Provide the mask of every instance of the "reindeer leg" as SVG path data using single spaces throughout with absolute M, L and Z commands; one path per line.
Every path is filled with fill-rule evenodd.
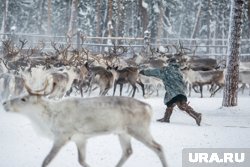
M 49 153 L 46 157 L 43 162 L 42 167 L 46 167 L 53 159 L 57 154 L 62 147 L 63 146 L 64 146 L 67 141 L 67 139 L 64 139 L 64 138 L 60 136 L 61 137 L 59 137 L 55 140 L 52 148 Z
M 104 90 L 103 91 L 101 87 L 100 86 L 99 96 L 103 96 Z
M 122 149 L 122 156 L 117 165 L 115 166 L 117 167 L 121 167 L 127 160 L 131 155 L 132 153 L 131 141 L 131 137 L 129 135 L 125 134 L 119 134 L 119 138 Z
M 81 87 L 79 88 L 80 90 L 81 97 L 83 97 L 83 90 L 82 89 L 84 88 Z
M 102 94 L 104 96 L 107 94 L 110 88 L 105 88 L 105 89 Z
M 88 95 L 89 97 L 92 91 L 92 85 L 91 83 L 88 89 Z
M 129 130 L 129 134 L 134 137 L 139 141 L 146 145 L 147 147 L 155 152 L 159 158 L 161 162 L 163 167 L 167 167 L 168 166 L 165 158 L 164 152 L 162 146 L 155 141 L 154 140 L 151 134 L 148 130 L 138 128 L 134 128 Z
M 200 88 L 201 98 L 203 98 L 203 86 L 201 85 L 199 85 Z
M 133 89 L 132 97 L 134 97 L 136 89 L 136 86 L 134 85 L 132 85 Z
M 143 96 L 144 97 L 145 96 L 145 92 L 144 85 L 142 82 L 137 82 L 141 87 L 142 88 Z
M 113 92 L 113 97 L 115 94 L 117 84 L 117 82 L 115 80 Z
M 71 92 L 72 94 L 73 88 L 71 87 L 67 92 L 66 90 L 66 95 L 64 96 L 70 96 Z
M 192 85 L 193 90 L 197 93 L 200 93 L 200 91 L 198 91 L 196 87 L 197 85 Z M 200 85 L 198 85 L 198 86 L 199 86 Z
M 213 92 L 212 92 L 210 97 L 213 97 L 217 91 L 218 91 L 223 87 L 219 85 L 217 89 Z
M 123 84 L 120 84 L 120 96 L 122 96 L 122 94 Z
M 242 88 L 242 94 L 244 94 L 244 91 L 246 87 L 246 85 L 247 84 L 243 83 Z
M 189 90 L 189 95 L 187 96 L 191 97 L 192 85 L 190 84 L 188 84 Z
M 75 141 L 75 142 L 77 146 L 78 154 L 78 160 L 80 164 L 84 167 L 89 167 L 89 166 L 86 162 L 86 141 L 84 138 L 83 140 L 79 141 L 81 140 Z

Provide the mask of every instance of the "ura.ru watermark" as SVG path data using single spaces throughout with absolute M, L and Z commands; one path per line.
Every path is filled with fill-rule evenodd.
M 210 153 L 212 154 L 204 153 L 189 153 L 189 154 L 188 158 L 189 162 L 196 163 L 215 163 L 213 162 L 220 163 L 241 163 L 245 161 L 245 153 L 225 153 L 221 156 L 220 157 L 218 153 Z
M 185 167 L 223 167 L 249 167 L 250 165 L 250 149 L 248 148 L 186 148 L 188 149 L 183 149 L 182 156 L 182 166 Z

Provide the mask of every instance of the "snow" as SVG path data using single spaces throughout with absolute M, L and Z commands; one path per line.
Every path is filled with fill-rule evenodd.
M 167 160 L 170 167 L 180 167 L 182 163 L 182 152 L 183 148 L 250 148 L 250 144 L 249 140 L 250 136 L 250 107 L 249 103 L 250 99 L 248 92 L 243 95 L 240 94 L 238 106 L 231 108 L 222 108 L 222 92 L 213 98 L 198 98 L 199 94 L 195 94 L 189 98 L 190 104 L 197 112 L 201 112 L 203 115 L 202 125 L 198 127 L 193 119 L 186 114 L 176 108 L 172 115 L 170 124 L 156 122 L 156 118 L 162 118 L 165 108 L 163 101 L 164 92 L 162 91 L 159 97 L 154 97 L 143 99 L 140 93 L 137 93 L 136 98 L 151 104 L 154 112 L 151 126 L 151 130 L 155 140 L 161 144 L 164 148 Z M 43 160 L 52 147 L 52 141 L 46 138 L 39 136 L 33 128 L 31 123 L 26 117 L 16 114 L 6 113 L 0 104 L 0 135 L 1 140 L 0 145 L 0 167 L 30 167 L 41 166 Z M 93 167 L 113 167 L 118 161 L 121 154 L 121 150 L 117 135 L 105 135 L 89 139 L 87 147 L 87 162 Z M 123 167 L 161 167 L 161 163 L 155 153 L 150 150 L 142 144 L 135 140 L 132 140 L 133 153 Z M 76 146 L 71 142 L 64 146 L 49 166 L 50 167 L 80 167 L 77 158 Z
M 142 2 L 142 7 L 146 9 L 148 9 L 148 5 L 149 6 L 144 0 Z
M 154 4 L 153 7 L 154 12 L 156 13 L 160 13 L 160 10 L 158 4 Z

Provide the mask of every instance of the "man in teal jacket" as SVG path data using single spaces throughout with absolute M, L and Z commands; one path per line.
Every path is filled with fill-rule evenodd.
M 165 122 L 170 122 L 170 118 L 174 108 L 176 104 L 177 105 L 179 109 L 184 111 L 188 113 L 191 117 L 195 119 L 197 125 L 200 126 L 201 118 L 201 113 L 199 113 L 195 112 L 191 106 L 187 103 L 187 98 L 185 94 L 186 88 L 186 84 L 184 80 L 180 70 L 179 65 L 176 61 L 177 60 L 173 58 L 169 60 L 169 65 L 165 67 L 163 67 L 159 69 L 148 69 L 140 71 L 140 75 L 141 74 L 148 76 L 153 76 L 162 79 L 166 91 L 164 99 L 164 103 L 167 107 L 163 118 L 156 121 Z

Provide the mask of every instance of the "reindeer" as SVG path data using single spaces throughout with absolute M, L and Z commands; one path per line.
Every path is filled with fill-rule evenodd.
M 28 94 L 4 102 L 3 105 L 4 109 L 8 112 L 20 113 L 31 119 L 38 128 L 46 135 L 53 138 L 53 146 L 49 153 L 43 161 L 42 167 L 47 167 L 60 150 L 67 142 L 72 141 L 76 144 L 79 157 L 78 158 L 79 163 L 84 167 L 90 166 L 85 162 L 86 150 L 86 142 L 88 138 L 100 135 L 113 133 L 118 134 L 122 150 L 122 155 L 116 167 L 121 167 L 132 154 L 131 137 L 133 137 L 144 144 L 156 153 L 160 160 L 163 167 L 167 167 L 163 147 L 154 140 L 150 132 L 150 125 L 152 114 L 151 106 L 134 98 L 124 97 L 98 97 L 82 99 L 83 98 L 68 98 L 58 101 L 53 101 L 43 98 L 54 91 L 57 83 L 54 83 L 50 91 L 45 94 L 48 84 L 48 80 L 43 89 L 36 91 L 32 90 L 27 84 L 25 84 Z
M 159 89 L 164 87 L 162 80 L 158 78 L 150 76 L 142 75 L 140 73 L 139 78 L 139 80 L 144 84 L 145 88 L 146 91 L 147 89 L 147 93 L 144 93 L 148 96 L 151 96 L 154 92 L 155 90 L 156 92 L 156 96 L 159 96 Z
M 195 56 L 192 56 L 194 57 L 190 57 L 187 61 L 187 64 L 189 64 L 190 68 L 195 71 L 207 71 L 217 69 L 219 68 L 218 64 L 216 59 L 210 58 L 203 58 Z
M 89 87 L 89 70 L 86 65 L 81 65 L 78 67 L 76 67 L 76 70 L 79 76 L 80 77 L 76 77 L 73 81 L 70 88 L 66 93 L 66 96 L 70 96 L 71 92 L 72 94 L 73 88 L 74 88 L 80 91 L 81 97 L 83 97 L 83 88 L 88 87 Z
M 59 99 L 63 97 L 66 93 L 69 89 L 70 90 L 72 84 L 74 80 L 79 78 L 79 69 L 76 67 L 66 67 L 68 66 L 57 68 L 53 67 L 47 70 L 44 70 L 44 66 L 37 66 L 36 68 L 32 68 L 31 71 L 30 75 L 27 75 L 27 73 L 23 73 L 23 76 L 27 82 L 36 84 L 35 87 L 40 86 L 41 81 L 48 80 L 51 86 L 54 83 L 56 83 L 56 86 L 49 96 L 49 98 L 55 99 Z M 40 81 L 40 83 L 36 82 L 39 81 Z
M 99 95 L 101 96 L 105 96 L 109 90 L 113 87 L 114 81 L 114 77 L 111 71 L 105 69 L 103 70 L 99 70 L 94 73 L 90 76 L 89 92 L 89 96 L 92 90 L 92 86 L 95 84 L 97 84 L 100 88 L 100 90 Z
M 242 86 L 238 87 L 242 89 L 242 95 L 244 92 L 244 90 L 247 86 L 248 85 L 250 84 L 250 70 L 240 70 L 239 73 L 239 84 L 242 84 L 240 85 Z M 249 94 L 250 96 L 250 91 Z
M 88 79 L 89 85 L 88 89 L 89 95 L 91 94 L 93 85 L 97 84 L 100 88 L 100 90 L 99 95 L 103 95 L 102 96 L 106 95 L 108 91 L 113 85 L 114 78 L 112 73 L 105 68 L 101 66 L 90 66 L 88 62 L 84 64 L 86 65 L 85 66 L 88 71 Z
M 142 89 L 143 96 L 145 96 L 144 84 L 138 79 L 139 75 L 139 73 L 138 68 L 134 67 L 126 67 L 122 69 L 118 69 L 118 67 L 108 67 L 109 71 L 110 69 L 111 71 L 115 77 L 113 93 L 113 97 L 115 95 L 116 87 L 118 83 L 120 86 L 120 96 L 122 96 L 122 92 L 123 84 L 128 83 L 133 87 L 133 90 L 132 97 L 134 97 L 136 89 L 136 83 L 140 85 Z
M 3 63 L 8 70 L 12 70 L 17 71 L 21 68 L 22 68 L 28 65 L 28 58 L 22 55 L 21 54 L 22 50 L 23 52 L 23 48 L 28 41 L 26 40 L 19 40 L 21 44 L 22 45 L 18 47 L 14 47 L 14 45 L 11 40 L 6 40 L 8 41 L 3 41 L 3 58 L 1 58 L 2 63 Z
M 3 45 L 4 60 L 5 59 L 9 61 L 13 61 L 11 60 L 17 59 L 17 57 L 20 57 L 20 53 L 28 41 L 26 40 L 20 40 L 18 41 L 22 44 L 21 45 L 20 47 L 14 47 L 13 41 L 9 40 L 5 40 L 7 41 L 2 41 Z
M 48 77 L 51 83 L 56 84 L 56 86 L 54 90 L 49 96 L 49 98 L 61 98 L 65 95 L 68 90 L 70 90 L 72 84 L 75 79 L 79 78 L 78 72 L 76 68 L 72 67 L 68 68 L 70 69 L 65 69 L 61 72 L 62 71 L 57 71 L 49 73 Z
M 184 68 L 186 69 L 182 69 L 183 74 L 187 81 L 189 85 L 189 95 L 190 97 L 191 89 L 191 85 L 197 93 L 199 92 L 195 89 L 195 86 L 199 86 L 200 90 L 199 91 L 201 94 L 201 99 L 203 96 L 203 85 L 207 85 L 208 84 L 213 85 L 210 90 L 211 94 L 211 97 L 214 96 L 217 91 L 221 89 L 224 85 L 224 72 L 223 70 L 219 70 L 201 71 L 193 71 L 195 70 Z M 218 85 L 217 89 L 213 90 L 215 84 L 217 87 Z

